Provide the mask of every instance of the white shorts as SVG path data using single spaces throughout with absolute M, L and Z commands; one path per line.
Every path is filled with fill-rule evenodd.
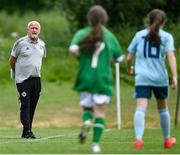
M 94 94 L 87 92 L 80 92 L 80 105 L 83 106 L 87 107 L 91 107 L 95 104 L 100 104 L 98 105 L 103 104 L 109 104 L 110 102 L 111 97 L 106 95 L 98 94 Z

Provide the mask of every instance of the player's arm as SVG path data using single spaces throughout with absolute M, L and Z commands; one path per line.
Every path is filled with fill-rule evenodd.
M 127 71 L 129 75 L 134 75 L 134 66 L 133 68 L 132 62 L 134 58 L 134 54 L 130 53 L 129 52 L 126 59 L 127 61 Z
M 71 45 L 69 48 L 70 53 L 76 58 L 79 58 L 79 46 L 77 45 Z
M 167 52 L 167 57 L 170 67 L 172 75 L 173 75 L 171 85 L 172 88 L 175 89 L 177 88 L 177 73 L 176 58 L 174 52 Z

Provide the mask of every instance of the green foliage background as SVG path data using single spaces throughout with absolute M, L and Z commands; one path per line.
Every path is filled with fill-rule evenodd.
M 72 25 L 66 17 L 65 13 L 61 11 L 48 11 L 50 12 L 45 11 L 38 14 L 34 12 L 28 12 L 20 16 L 16 13 L 12 15 L 8 14 L 4 11 L 0 13 L 0 26 L 1 24 L 0 31 L 0 76 L 1 84 L 6 83 L 10 80 L 9 71 L 10 67 L 9 66 L 8 61 L 13 43 L 20 37 L 26 35 L 26 29 L 28 21 L 33 20 L 39 20 L 42 26 L 42 31 L 40 37 L 45 41 L 47 50 L 47 57 L 44 61 L 42 72 L 42 76 L 43 80 L 52 82 L 59 81 L 59 82 L 64 81 L 71 81 L 71 82 L 75 79 L 78 62 L 69 55 L 68 51 L 68 47 L 70 43 L 73 34 L 72 29 Z M 131 26 L 127 24 L 123 24 L 117 28 L 112 28 L 108 26 L 115 34 L 119 40 L 125 54 L 126 54 L 126 49 L 128 45 L 135 33 L 137 31 L 144 27 L 143 21 L 141 26 Z M 180 23 L 169 22 L 165 28 L 167 30 L 173 34 L 175 41 L 177 59 L 178 67 L 179 65 L 180 41 Z M 123 63 L 121 67 L 122 67 L 122 74 L 126 74 L 125 63 Z M 75 26 L 74 29 L 78 29 Z
M 47 52 L 47 58 L 44 62 L 43 67 L 43 79 L 51 82 L 60 81 L 73 81 L 78 63 L 68 53 L 68 49 L 73 33 L 80 28 L 87 25 L 86 18 L 86 14 L 88 10 L 92 5 L 97 4 L 102 5 L 107 11 L 109 15 L 109 21 L 107 25 L 115 34 L 117 36 L 125 54 L 129 43 L 136 32 L 144 27 L 143 20 L 147 13 L 154 8 L 161 8 L 167 13 L 168 19 L 168 25 L 164 28 L 173 34 L 175 41 L 177 59 L 179 60 L 180 44 L 180 24 L 179 20 L 180 14 L 180 4 L 178 0 L 113 0 L 30 0 L 1 0 L 0 11 L 0 76 L 1 84 L 10 80 L 9 75 L 9 69 L 8 60 L 12 46 L 15 40 L 24 35 L 26 35 L 26 26 L 29 20 L 39 20 L 42 26 L 41 38 L 46 42 Z M 122 71 L 125 75 L 125 62 L 122 66 Z

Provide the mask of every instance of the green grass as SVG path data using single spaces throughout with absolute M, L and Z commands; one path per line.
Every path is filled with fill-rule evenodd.
M 74 84 L 65 82 L 52 83 L 42 82 L 42 91 L 39 103 L 36 112 L 35 116 L 34 125 L 36 127 L 77 127 L 81 124 L 80 113 L 81 115 L 81 109 L 79 105 L 79 95 L 71 89 Z M 18 96 L 15 85 L 11 80 L 8 84 L 4 85 L 0 85 L 0 92 L 1 96 L 0 105 L 0 125 L 6 127 L 20 127 L 19 118 L 19 109 Z M 122 123 L 122 128 L 133 128 L 133 116 L 135 108 L 135 102 L 132 97 L 134 88 L 122 79 L 121 82 L 121 101 Z M 149 104 L 146 119 L 146 126 L 149 128 L 155 128 L 159 127 L 159 116 L 157 111 L 156 104 L 154 98 Z M 111 104 L 108 106 L 107 111 L 106 122 L 107 126 L 112 128 L 116 127 L 116 109 L 115 92 Z M 169 107 L 171 114 L 172 124 L 174 120 L 175 107 L 176 101 L 176 91 L 171 91 L 169 101 Z M 5 121 L 8 120 L 9 122 Z
M 37 139 L 33 140 L 29 140 L 20 138 L 21 132 L 19 129 L 13 129 L 5 128 L 0 130 L 0 153 L 6 153 L 10 154 L 15 153 L 21 154 L 19 153 L 28 154 L 32 153 L 35 154 L 76 154 L 87 154 L 91 153 L 90 146 L 91 148 L 92 130 L 90 133 L 85 144 L 79 144 L 77 137 L 79 130 L 75 129 L 63 129 L 55 128 L 33 129 L 37 136 Z M 120 130 L 114 129 L 106 129 L 102 138 L 101 144 L 102 152 L 100 153 L 107 154 L 137 154 L 135 153 L 144 154 L 169 154 L 180 153 L 180 143 L 177 143 L 174 147 L 170 149 L 163 149 L 163 140 L 161 135 L 161 131 L 158 129 L 146 129 L 144 137 L 144 148 L 141 150 L 137 150 L 133 148 L 134 137 L 133 133 L 134 133 L 132 129 L 124 129 Z M 173 130 L 173 135 L 177 137 L 177 142 L 180 140 L 179 133 L 180 135 L 180 129 Z
M 75 127 L 75 128 L 79 127 L 81 123 L 81 119 L 80 117 L 81 113 L 81 109 L 79 105 L 79 95 L 72 90 L 73 83 L 62 82 L 50 83 L 43 81 L 42 84 L 42 91 L 35 115 L 34 126 L 37 127 L 59 127 L 68 128 Z M 0 126 L 5 127 L 21 127 L 19 120 L 19 109 L 18 96 L 15 85 L 13 81 L 8 81 L 10 82 L 4 85 L 0 85 L 0 92 L 1 96 L 0 105 Z M 132 97 L 134 88 L 132 84 L 128 84 L 127 80 L 132 81 L 132 79 L 126 79 L 127 81 L 124 81 L 123 76 L 125 75 L 121 74 L 121 96 L 122 128 L 133 128 L 133 118 L 135 107 L 135 102 Z M 149 105 L 146 117 L 146 127 L 151 128 L 159 128 L 159 117 L 155 101 L 156 100 L 152 99 L 149 104 Z M 114 128 L 117 126 L 116 113 L 116 107 L 115 92 L 111 104 L 107 108 L 106 123 L 107 127 Z M 176 101 L 176 95 L 177 91 L 171 91 L 170 89 L 169 106 L 171 115 L 172 125 L 173 127 L 175 109 Z
M 36 111 L 33 125 L 34 133 L 37 135 L 38 139 L 34 140 L 25 140 L 20 138 L 22 127 L 19 118 L 19 111 L 18 96 L 15 85 L 13 81 L 9 81 L 5 84 L 0 85 L 0 93 L 1 97 L 0 104 L 0 153 L 41 153 L 45 153 L 84 154 L 91 153 L 90 149 L 92 134 L 89 136 L 85 145 L 80 145 L 77 141 L 77 136 L 81 123 L 81 109 L 79 105 L 79 97 L 77 93 L 72 90 L 73 83 L 69 82 L 58 82 L 50 83 L 42 80 L 42 91 L 39 103 Z M 135 102 L 132 98 L 133 92 L 133 79 L 129 77 L 128 79 L 124 74 L 121 74 L 121 101 L 122 123 L 122 130 L 117 130 L 117 128 L 115 93 L 112 99 L 112 103 L 107 107 L 106 124 L 106 129 L 111 129 L 106 131 L 103 136 L 101 144 L 102 146 L 102 153 L 122 153 L 126 154 L 138 153 L 142 154 L 151 153 L 165 154 L 180 153 L 179 148 L 180 132 L 179 123 L 177 129 L 173 128 L 176 97 L 176 91 L 170 91 L 169 106 L 171 117 L 172 135 L 177 137 L 177 145 L 173 148 L 169 150 L 162 147 L 162 134 L 159 128 L 159 117 L 154 99 L 152 99 L 149 105 L 146 117 L 146 128 L 144 137 L 145 145 L 144 149 L 138 151 L 133 148 L 134 137 L 133 124 L 133 118 L 135 107 Z

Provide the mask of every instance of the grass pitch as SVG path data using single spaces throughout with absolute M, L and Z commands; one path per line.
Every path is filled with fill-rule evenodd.
M 85 144 L 83 145 L 79 144 L 77 137 L 81 123 L 81 109 L 79 105 L 79 95 L 73 91 L 71 83 L 43 83 L 43 88 L 40 100 L 37 108 L 33 125 L 34 126 L 33 131 L 38 138 L 34 140 L 21 139 L 21 130 L 22 126 L 19 119 L 19 106 L 17 98 L 18 97 L 14 83 L 12 82 L 6 85 L 0 85 L 0 138 L 0 154 L 91 154 L 92 132 L 91 131 Z M 150 101 L 146 117 L 146 126 L 144 138 L 144 148 L 140 150 L 135 150 L 133 146 L 134 141 L 133 118 L 135 107 L 135 101 L 132 99 L 133 89 L 135 87 L 127 85 L 127 83 L 121 82 L 121 100 L 122 122 L 122 130 L 117 130 L 116 110 L 115 95 L 112 99 L 112 103 L 107 107 L 106 124 L 106 128 L 101 141 L 102 154 L 176 154 L 180 154 L 180 127 L 173 129 L 176 95 L 176 91 L 170 91 L 169 106 L 171 116 L 172 136 L 177 137 L 177 144 L 172 149 L 163 149 L 163 140 L 162 133 L 159 126 L 159 117 L 154 99 Z
M 13 129 L 5 128 L 0 130 L 0 153 L 3 154 L 90 154 L 91 150 L 92 130 L 89 134 L 87 140 L 85 144 L 79 144 L 77 137 L 79 130 L 77 129 L 62 129 L 56 128 L 34 129 L 34 132 L 38 138 L 33 140 L 25 139 L 20 138 L 21 134 L 21 129 Z M 103 135 L 101 143 L 102 154 L 157 154 L 175 154 L 180 153 L 180 142 L 179 144 L 180 138 L 180 129 L 173 129 L 172 134 L 174 136 L 177 138 L 177 144 L 173 148 L 169 149 L 163 149 L 163 140 L 161 132 L 159 129 L 146 129 L 144 137 L 144 148 L 140 150 L 133 149 L 134 135 L 134 131 L 131 129 L 123 129 L 119 130 L 115 129 L 106 129 Z

